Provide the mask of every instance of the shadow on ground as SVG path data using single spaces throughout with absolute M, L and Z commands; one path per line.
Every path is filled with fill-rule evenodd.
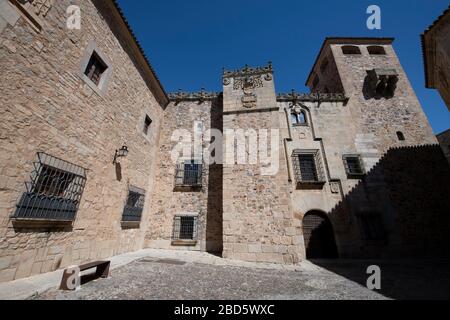
M 380 267 L 381 271 L 381 290 L 375 290 L 379 293 L 388 298 L 402 300 L 414 300 L 418 299 L 435 300 L 450 299 L 450 260 L 442 260 L 438 261 L 428 260 L 381 261 L 357 260 L 311 260 L 312 263 L 347 279 L 366 287 L 367 285 L 367 279 L 371 276 L 367 272 L 367 268 L 372 265 L 376 265 Z

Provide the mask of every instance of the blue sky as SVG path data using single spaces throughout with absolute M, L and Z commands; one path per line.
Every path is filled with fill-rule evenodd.
M 165 88 L 167 92 L 179 90 L 196 91 L 203 87 L 211 91 L 221 91 L 221 68 L 236 69 L 248 64 L 253 66 L 264 65 L 269 61 L 273 61 L 277 93 L 295 89 L 302 92 L 308 92 L 305 81 L 325 36 L 391 36 L 396 38 L 394 46 L 435 132 L 439 133 L 450 128 L 450 114 L 436 90 L 425 89 L 424 71 L 420 39 L 420 35 L 450 4 L 449 0 L 318 0 L 312 1 L 272 0 L 119 0 L 120 5 Z M 382 13 L 382 30 L 368 30 L 366 26 L 366 8 L 373 4 L 380 6 Z

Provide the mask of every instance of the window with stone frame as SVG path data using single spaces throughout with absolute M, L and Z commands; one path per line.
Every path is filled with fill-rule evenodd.
M 86 181 L 86 170 L 81 167 L 63 160 L 44 153 L 38 153 L 36 161 L 33 164 L 33 170 L 29 181 L 26 185 L 26 191 L 18 201 L 16 210 L 12 217 L 14 220 L 36 220 L 72 222 L 75 218 L 80 202 Z
M 376 212 L 363 212 L 358 214 L 358 219 L 361 231 L 362 237 L 365 243 L 369 245 L 375 245 L 386 244 L 387 240 L 387 237 L 382 217 L 380 213 Z
M 343 155 L 343 160 L 346 172 L 348 177 L 351 178 L 360 178 L 366 174 L 365 167 L 364 169 L 364 164 L 360 155 Z
M 358 46 L 346 45 L 347 46 L 342 46 L 341 48 L 344 55 L 361 55 L 361 51 L 359 47 Z
M 127 199 L 125 204 L 122 216 L 122 222 L 139 222 L 141 221 L 145 200 L 145 190 L 130 186 L 128 193 Z
M 324 175 L 322 162 L 319 150 L 294 150 L 292 157 L 293 165 L 296 182 L 298 187 L 313 186 L 322 186 L 327 181 Z
M 193 215 L 178 215 L 174 217 L 173 240 L 190 241 L 197 241 L 198 217 Z
M 294 108 L 291 112 L 291 121 L 292 125 L 297 126 L 304 126 L 308 125 L 306 114 L 307 113 L 303 110 L 294 110 Z
M 146 135 L 148 135 L 150 127 L 152 123 L 152 122 L 151 118 L 147 115 L 146 114 L 144 122 L 143 133 Z
M 370 55 L 386 55 L 386 51 L 385 51 L 384 47 L 380 46 L 368 46 L 367 49 Z
M 202 164 L 200 161 L 192 160 L 183 160 L 178 163 L 176 168 L 175 179 L 175 187 L 202 187 Z
M 98 54 L 94 51 L 91 56 L 87 66 L 84 73 L 96 86 L 99 86 L 100 84 L 101 79 L 103 75 L 107 69 L 108 68 L 105 62 L 100 58 Z

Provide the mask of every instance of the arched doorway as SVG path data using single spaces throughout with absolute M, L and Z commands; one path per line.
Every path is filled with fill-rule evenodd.
M 303 219 L 303 232 L 307 259 L 333 259 L 338 258 L 338 254 L 332 225 L 329 219 L 325 213 L 318 211 L 311 211 L 306 214 Z

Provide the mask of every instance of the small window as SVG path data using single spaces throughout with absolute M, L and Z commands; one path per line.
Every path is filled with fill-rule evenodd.
M 195 216 L 176 216 L 174 219 L 173 240 L 197 240 L 197 224 L 198 218 Z
M 296 181 L 298 186 L 305 185 L 323 185 L 325 182 L 325 178 L 323 173 L 320 155 L 318 150 L 296 150 L 293 154 L 293 164 Z
M 175 177 L 175 185 L 178 187 L 202 187 L 202 164 L 196 163 L 196 161 L 188 160 L 189 161 L 184 161 L 178 164 L 177 167 Z
M 404 135 L 403 132 L 399 131 L 395 134 L 397 134 L 397 137 L 399 141 L 404 141 L 406 140 Z
M 365 212 L 358 215 L 359 220 L 361 228 L 363 238 L 367 244 L 375 244 L 384 243 L 386 240 L 386 235 L 382 218 L 380 214 L 371 212 L 369 213 Z
M 34 170 L 31 175 L 30 182 L 26 184 L 27 189 L 18 202 L 16 211 L 13 216 L 14 219 L 65 221 L 70 222 L 74 220 L 79 205 L 86 181 L 86 170 L 76 165 L 43 153 L 38 153 L 37 157 L 37 161 L 33 163 Z
M 342 46 L 342 50 L 343 54 L 348 55 L 360 55 L 361 53 L 361 51 L 359 47 L 355 46 Z
M 361 157 L 358 155 L 344 155 L 343 159 L 346 170 L 347 175 L 351 178 L 354 177 L 360 177 L 364 175 L 365 171 Z
M 386 51 L 385 51 L 384 47 L 380 46 L 368 46 L 367 49 L 370 55 L 386 55 Z
M 291 114 L 291 123 L 294 125 L 299 125 L 299 126 L 303 125 L 307 125 L 307 120 L 306 115 L 304 111 L 302 111 L 299 113 L 298 113 L 294 111 Z
M 84 73 L 96 86 L 99 86 L 102 76 L 105 72 L 107 70 L 107 66 L 101 59 L 98 55 L 97 53 L 93 52 Z
M 144 206 L 145 200 L 145 191 L 134 187 L 130 187 L 122 216 L 122 222 L 140 222 Z
M 144 123 L 144 126 L 143 131 L 145 135 L 148 135 L 150 127 L 152 123 L 152 121 L 148 115 L 146 115 Z

